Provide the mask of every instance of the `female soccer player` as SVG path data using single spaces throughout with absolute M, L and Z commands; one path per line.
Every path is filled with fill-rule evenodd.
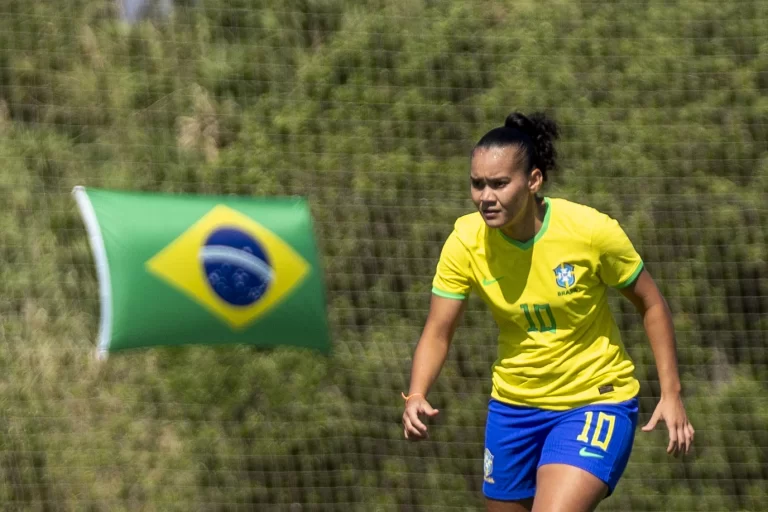
M 492 129 L 479 140 L 472 152 L 470 173 L 471 195 L 478 211 L 458 218 L 442 250 L 435 275 L 429 314 L 414 355 L 409 392 L 403 414 L 404 436 L 412 441 L 427 438 L 427 427 L 421 418 L 438 414 L 425 399 L 443 364 L 470 291 L 478 292 L 490 309 L 499 327 L 498 356 L 492 369 L 492 387 L 486 429 L 483 490 L 488 511 L 580 512 L 594 510 L 601 500 L 612 493 L 628 461 L 637 424 L 639 384 L 607 302 L 607 287 L 617 288 L 639 311 L 656 360 L 662 396 L 648 424 L 641 429 L 648 432 L 662 419 L 669 430 L 668 453 L 688 452 L 695 434 L 682 403 L 672 320 L 668 306 L 619 222 L 585 205 L 537 195 L 550 170 L 555 168 L 557 125 L 541 113 L 527 116 L 513 112 L 502 127 Z

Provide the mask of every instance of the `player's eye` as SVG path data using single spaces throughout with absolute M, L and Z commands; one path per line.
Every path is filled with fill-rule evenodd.
M 494 189 L 500 189 L 507 185 L 509 182 L 505 180 L 503 181 L 499 181 L 489 182 L 490 186 Z
M 473 179 L 471 181 L 471 186 L 476 189 L 481 189 L 484 187 L 484 183 L 483 180 L 479 180 Z

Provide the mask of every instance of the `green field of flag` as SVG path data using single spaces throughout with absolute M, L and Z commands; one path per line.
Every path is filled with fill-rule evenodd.
M 92 189 L 79 186 L 72 190 L 86 228 L 97 271 L 101 307 L 98 352 L 102 358 L 113 352 L 140 347 L 203 344 L 245 343 L 265 348 L 284 345 L 314 349 L 324 353 L 330 352 L 330 339 L 326 315 L 324 280 L 319 263 L 308 203 L 303 198 L 184 195 Z

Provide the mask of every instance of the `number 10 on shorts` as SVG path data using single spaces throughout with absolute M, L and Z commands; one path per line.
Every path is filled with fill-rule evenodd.
M 615 416 L 607 414 L 603 412 L 598 413 L 597 421 L 590 442 L 589 435 L 592 424 L 594 413 L 590 411 L 585 412 L 586 417 L 583 429 L 577 440 L 587 443 L 588 442 L 593 446 L 600 448 L 604 451 L 607 451 L 614 430 Z M 599 440 L 605 423 L 607 423 L 607 427 L 604 439 Z

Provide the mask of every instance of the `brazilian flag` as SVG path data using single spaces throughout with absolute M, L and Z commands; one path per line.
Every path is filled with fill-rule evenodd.
M 141 347 L 202 344 L 244 343 L 266 348 L 282 345 L 308 348 L 330 353 L 330 339 L 326 313 L 324 281 L 318 258 L 308 204 L 303 198 L 184 195 L 87 189 L 78 185 L 73 193 L 85 226 L 96 265 L 101 306 L 98 351 L 102 358 L 113 352 Z

